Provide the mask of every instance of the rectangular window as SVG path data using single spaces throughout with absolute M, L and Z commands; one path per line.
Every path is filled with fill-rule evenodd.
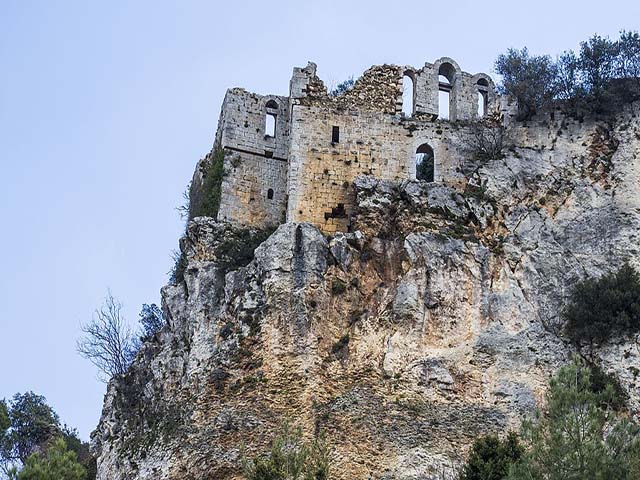
M 337 126 L 333 126 L 332 129 L 332 143 L 339 143 L 339 127 Z
M 276 125 L 276 115 L 267 112 L 266 117 L 266 121 L 265 136 L 268 137 L 275 137 Z

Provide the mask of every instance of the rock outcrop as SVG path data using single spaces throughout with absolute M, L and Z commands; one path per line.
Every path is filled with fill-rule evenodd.
M 563 337 L 560 312 L 573 282 L 587 275 L 600 275 L 628 261 L 640 268 L 640 104 L 631 105 L 612 123 L 573 120 L 562 115 L 511 128 L 513 146 L 502 159 L 483 161 L 469 159 L 467 188 L 461 191 L 436 183 L 382 181 L 362 176 L 355 183 L 358 212 L 353 232 L 326 237 L 310 224 L 283 224 L 256 248 L 251 261 L 241 246 L 260 235 L 206 218 L 194 218 L 181 245 L 189 260 L 182 283 L 161 290 L 167 326 L 143 347 L 129 373 L 109 383 L 102 418 L 93 438 L 101 479 L 240 479 L 240 457 L 265 451 L 274 433 L 285 419 L 301 426 L 308 437 L 322 430 L 332 451 L 333 479 L 450 479 L 473 440 L 481 434 L 517 428 L 543 396 L 549 376 L 576 351 Z M 640 337 L 614 340 L 590 353 L 605 371 L 616 374 L 629 394 L 629 409 L 634 416 L 640 411 Z

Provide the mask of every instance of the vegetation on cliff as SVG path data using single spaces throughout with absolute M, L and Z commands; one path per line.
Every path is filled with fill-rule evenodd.
M 640 332 L 640 275 L 630 265 L 625 263 L 620 269 L 597 278 L 589 277 L 575 284 L 563 313 L 566 323 L 566 332 L 570 339 L 578 346 L 587 345 L 592 347 L 596 344 L 617 336 Z
M 640 427 L 617 414 L 614 407 L 620 400 L 611 382 L 603 389 L 594 380 L 594 373 L 584 361 L 576 357 L 571 363 L 561 368 L 550 381 L 544 404 L 533 417 L 523 423 L 519 438 L 511 432 L 504 441 L 492 435 L 476 440 L 459 480 L 531 480 L 557 480 L 594 478 L 628 480 L 640 478 Z
M 202 178 L 202 184 L 200 188 L 192 188 L 188 197 L 188 205 L 185 207 L 188 212 L 188 218 L 190 219 L 201 216 L 205 216 L 216 218 L 219 210 L 221 194 L 221 186 L 224 173 L 224 165 L 225 151 L 220 148 L 215 148 L 205 159 L 201 165 L 200 171 Z
M 58 416 L 46 402 L 45 398 L 32 392 L 17 394 L 8 402 L 0 400 L 0 470 L 8 479 L 23 480 L 56 480 L 60 479 L 77 480 L 94 479 L 96 475 L 96 460 L 89 452 L 89 445 L 79 439 L 75 430 L 61 424 Z
M 531 55 L 526 47 L 520 50 L 512 48 L 498 57 L 495 66 L 496 72 L 503 77 L 498 90 L 517 99 L 520 119 L 528 119 L 555 101 L 562 101 L 565 108 L 578 112 L 589 112 L 598 114 L 611 113 L 622 103 L 631 101 L 640 97 L 640 35 L 636 32 L 622 31 L 619 39 L 615 41 L 596 35 L 581 43 L 579 52 L 567 51 L 554 61 L 549 55 Z
M 95 310 L 92 320 L 81 326 L 83 335 L 77 342 L 77 350 L 80 355 L 89 360 L 97 367 L 101 379 L 106 382 L 115 376 L 125 374 L 141 347 L 142 343 L 151 339 L 165 324 L 162 312 L 155 304 L 148 305 L 144 303 L 139 316 L 139 329 L 131 329 L 122 314 L 122 305 L 109 291 L 102 306 Z
M 247 480 L 328 480 L 330 476 L 330 451 L 322 435 L 310 441 L 304 441 L 302 437 L 302 430 L 298 428 L 293 428 L 286 422 L 271 444 L 271 449 L 267 455 L 244 460 L 243 465 L 244 474 Z

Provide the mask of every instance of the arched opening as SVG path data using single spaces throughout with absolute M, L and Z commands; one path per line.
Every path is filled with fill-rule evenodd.
M 274 195 L 274 193 L 273 189 L 269 188 L 267 192 L 267 199 L 272 200 Z
M 439 98 L 438 117 L 441 119 L 450 119 L 452 115 L 451 100 L 451 92 L 455 83 L 456 71 L 454 66 L 449 63 L 444 63 L 440 65 L 438 72 L 438 84 Z
M 434 167 L 435 163 L 434 152 L 431 146 L 425 143 L 418 147 L 415 157 L 416 161 L 416 179 L 423 181 L 430 182 L 434 182 Z
M 276 121 L 277 117 L 278 105 L 274 100 L 270 100 L 266 103 L 265 126 L 265 138 L 274 138 L 276 134 Z
M 406 74 L 403 77 L 402 104 L 402 112 L 404 116 L 409 117 L 413 116 L 414 112 L 415 88 L 413 79 L 410 75 Z
M 479 118 L 483 117 L 487 114 L 488 106 L 488 100 L 489 84 L 486 78 L 481 78 L 477 81 L 478 99 L 478 109 L 477 113 Z

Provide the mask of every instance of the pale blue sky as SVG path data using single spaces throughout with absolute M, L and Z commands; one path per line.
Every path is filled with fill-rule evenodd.
M 615 37 L 620 28 L 640 29 L 640 4 L 637 0 L 501 2 L 479 1 L 276 1 L 64 1 L 0 0 L 0 217 L 3 226 L 0 241 L 0 399 L 29 389 L 44 395 L 64 421 L 76 427 L 85 439 L 98 421 L 105 385 L 97 381 L 94 368 L 74 351 L 80 323 L 88 319 L 109 288 L 123 302 L 128 320 L 135 322 L 142 303 L 159 302 L 159 291 L 171 266 L 170 251 L 175 248 L 183 226 L 176 209 L 198 159 L 210 149 L 222 99 L 227 87 L 240 86 L 261 93 L 287 94 L 292 68 L 313 60 L 327 83 L 358 75 L 373 63 L 422 64 L 444 55 L 454 57 L 466 72 L 491 71 L 496 55 L 511 46 L 528 46 L 532 52 L 556 54 L 596 32 Z

